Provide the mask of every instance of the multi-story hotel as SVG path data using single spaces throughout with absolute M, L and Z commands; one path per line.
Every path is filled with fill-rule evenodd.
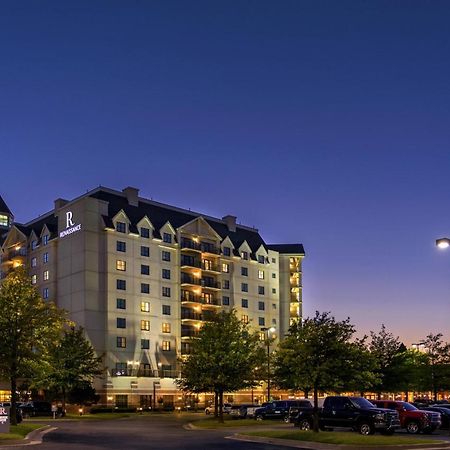
M 178 394 L 174 382 L 177 376 L 179 359 L 190 353 L 190 343 L 202 325 L 215 311 L 234 308 L 239 317 L 264 335 L 273 327 L 277 338 L 286 333 L 291 322 L 302 318 L 302 262 L 304 251 L 302 244 L 270 245 L 263 240 L 257 229 L 237 224 L 236 217 L 229 215 L 219 219 L 138 197 L 138 189 L 128 187 L 120 191 L 100 187 L 72 200 L 56 199 L 53 210 L 25 224 L 14 223 L 11 211 L 0 197 L 1 277 L 5 277 L 12 268 L 24 264 L 29 270 L 31 280 L 45 300 L 52 301 L 69 312 L 70 318 L 83 327 L 97 353 L 104 356 L 105 376 L 95 385 L 103 403 L 111 406 L 138 405 L 154 405 L 157 398 L 167 404 L 173 403 Z

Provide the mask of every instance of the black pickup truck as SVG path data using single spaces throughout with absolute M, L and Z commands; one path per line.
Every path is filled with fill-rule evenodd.
M 324 399 L 323 407 L 318 410 L 319 425 L 320 429 L 324 430 L 331 429 L 338 427 L 350 428 L 364 435 L 374 434 L 377 430 L 383 434 L 393 434 L 396 429 L 400 428 L 399 414 L 395 411 L 376 407 L 366 399 L 361 397 L 330 396 Z M 294 419 L 294 426 L 297 426 L 304 430 L 312 429 L 313 423 L 313 408 L 301 409 L 298 414 Z

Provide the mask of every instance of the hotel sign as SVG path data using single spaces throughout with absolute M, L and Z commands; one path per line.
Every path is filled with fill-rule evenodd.
M 9 433 L 10 429 L 9 411 L 9 407 L 0 407 L 0 433 Z
M 67 211 L 69 212 L 66 212 L 66 229 L 60 232 L 59 237 L 62 238 L 68 235 L 70 235 L 77 232 L 81 230 L 82 226 L 81 224 L 75 224 L 73 220 L 73 214 L 71 211 Z

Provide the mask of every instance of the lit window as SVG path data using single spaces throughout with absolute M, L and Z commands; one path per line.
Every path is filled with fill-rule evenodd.
M 117 232 L 126 233 L 126 223 L 122 222 L 117 222 L 116 226 L 116 230 Z
M 170 333 L 171 331 L 171 327 L 170 323 L 162 323 L 162 332 L 165 333 Z
M 124 318 L 116 318 L 116 327 L 119 328 L 126 328 L 126 319 Z
M 169 251 L 162 251 L 162 261 L 170 262 L 171 260 L 171 255 Z
M 150 285 L 147 283 L 141 283 L 141 293 L 149 294 L 150 292 Z
M 48 299 L 49 297 L 49 288 L 44 288 L 43 291 L 43 297 L 44 299 Z
M 249 318 L 248 315 L 242 315 L 241 317 L 241 321 L 246 324 L 250 323 L 249 322 Z
M 222 272 L 227 273 L 229 273 L 229 264 L 227 263 L 223 263 L 222 266 Z
M 31 260 L 31 267 L 36 267 L 37 265 L 37 258 L 35 257 L 34 256 Z
M 145 238 L 149 238 L 150 236 L 150 230 L 149 228 L 141 227 L 140 229 L 140 233 L 141 237 Z
M 242 251 L 241 254 L 241 258 L 245 260 L 248 260 L 249 254 L 248 256 L 248 252 L 244 251 Z
M 117 337 L 116 340 L 116 347 L 119 348 L 126 348 L 126 337 Z
M 48 245 L 49 237 L 48 235 L 44 235 L 42 241 L 44 246 Z
M 169 269 L 162 269 L 162 278 L 165 279 L 170 279 L 171 277 L 171 273 Z
M 122 252 L 126 252 L 126 242 L 121 241 L 117 241 L 116 244 L 116 250 Z
M 171 315 L 171 310 L 170 305 L 162 305 L 162 314 L 165 315 Z
M 150 312 L 150 303 L 148 302 L 141 302 L 141 312 Z
M 31 282 L 33 285 L 37 283 L 37 275 L 32 275 L 31 280 Z
M 141 320 L 141 330 L 144 331 L 150 331 L 150 321 L 148 320 Z
M 116 301 L 116 308 L 119 309 L 126 309 L 126 300 L 122 298 L 117 298 Z
M 0 215 L 0 226 L 4 227 L 8 227 L 9 225 L 9 221 L 8 216 L 4 215 Z
M 150 340 L 148 339 L 141 339 L 141 349 L 149 349 L 150 347 Z
M 43 253 L 43 262 L 44 264 L 48 263 L 49 259 L 49 256 L 48 252 L 44 252 L 46 253 Z
M 49 279 L 49 271 L 47 270 L 43 272 L 43 279 L 44 281 L 48 281 Z
M 167 233 L 163 233 L 163 241 L 166 243 L 172 243 L 172 234 Z
M 171 346 L 170 345 L 170 341 L 163 341 L 162 344 L 162 350 L 165 351 L 170 351 Z
M 122 260 L 117 260 L 116 263 L 116 269 L 120 271 L 125 271 L 126 269 L 126 262 Z
M 264 279 L 264 271 L 262 270 L 258 270 L 258 279 Z
M 171 288 L 169 287 L 162 287 L 162 296 L 165 297 L 171 297 Z

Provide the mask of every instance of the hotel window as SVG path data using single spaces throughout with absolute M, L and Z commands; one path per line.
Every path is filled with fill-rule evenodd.
M 165 297 L 171 297 L 171 288 L 169 287 L 162 287 L 162 296 Z
M 119 348 L 126 348 L 126 337 L 117 337 L 116 340 L 116 347 Z
M 33 250 L 37 248 L 37 241 L 35 240 L 34 239 L 31 243 L 31 249 Z
M 46 253 L 43 253 L 43 262 L 44 264 L 48 263 L 49 259 L 49 256 L 48 252 L 44 252 Z
M 241 303 L 242 308 L 248 308 L 248 299 L 243 299 L 242 298 Z
M 244 251 L 242 251 L 241 254 L 241 258 L 245 260 L 248 260 L 249 254 L 248 256 L 248 252 Z
M 276 263 L 276 258 L 273 258 L 271 259 L 272 263 Z
M 169 251 L 162 251 L 162 261 L 170 262 L 171 260 L 171 255 Z
M 116 225 L 116 230 L 117 232 L 126 233 L 126 223 L 122 222 L 117 222 Z
M 223 289 L 229 289 L 230 287 L 230 281 L 228 280 L 223 280 Z
M 258 279 L 264 279 L 264 271 L 262 270 L 258 270 Z
M 276 277 L 276 273 L 272 273 L 272 278 L 275 279 Z
M 265 294 L 265 290 L 264 286 L 258 286 L 258 293 L 259 295 L 263 295 Z
M 165 333 L 170 333 L 171 331 L 171 327 L 170 323 L 162 323 L 162 332 Z
M 275 294 L 276 294 L 276 288 L 272 288 L 272 293 Z
M 259 326 L 265 326 L 265 318 L 263 317 L 259 317 L 258 322 Z
M 49 288 L 44 288 L 43 291 L 43 297 L 44 299 L 48 299 L 49 297 Z
M 242 315 L 241 317 L 241 321 L 246 324 L 250 323 L 249 322 L 249 318 L 248 315 Z
M 36 267 L 37 265 L 37 258 L 35 257 L 34 256 L 31 260 L 31 267 Z
M 262 255 L 258 255 L 258 262 L 262 264 L 266 263 L 265 262 L 265 257 Z
M 141 293 L 149 294 L 150 292 L 150 285 L 147 283 L 141 283 Z
M 275 318 L 272 319 L 272 324 L 275 325 L 276 325 L 277 322 Z
M 33 285 L 37 283 L 37 275 L 32 275 L 31 280 L 31 284 L 33 284 Z
M 116 260 L 116 269 L 120 271 L 125 271 L 126 269 L 126 262 L 122 260 Z
M 225 306 L 229 306 L 230 302 L 230 298 L 227 296 L 223 296 L 222 299 L 222 304 Z
M 140 236 L 144 238 L 150 238 L 150 230 L 149 228 L 141 227 L 140 230 Z
M 206 270 L 213 270 L 213 264 L 211 260 L 205 259 L 203 261 L 203 269 Z
M 167 233 L 163 233 L 163 242 L 168 243 L 172 243 L 172 234 Z
M 150 304 L 151 303 L 147 302 L 142 301 L 141 304 L 141 312 L 150 312 Z
M 258 303 L 258 310 L 263 311 L 265 310 L 265 303 L 260 301 Z
M 117 298 L 116 301 L 116 308 L 119 309 L 126 309 L 126 300 L 122 298 Z
M 272 307 L 275 311 L 277 309 L 277 305 L 274 303 L 272 303 Z
M 148 339 L 141 339 L 141 349 L 149 349 L 150 347 L 150 340 Z
M 241 283 L 241 291 L 244 292 L 248 292 L 248 284 L 246 283 Z
M 150 269 L 149 265 L 141 265 L 141 274 L 144 275 L 150 275 Z
M 115 366 L 117 375 L 126 375 L 127 373 L 127 368 L 128 370 L 127 363 L 125 362 L 116 362 Z
M 9 226 L 9 223 L 8 216 L 4 215 L 0 215 L 0 226 L 7 227 Z
M 226 256 L 230 256 L 231 254 L 231 248 L 229 247 L 223 247 L 223 255 Z
M 119 290 L 126 290 L 126 280 L 118 280 L 120 279 L 116 280 L 116 288 Z
M 141 325 L 141 330 L 144 331 L 150 331 L 150 321 L 148 320 L 142 320 L 140 321 Z
M 150 248 L 146 246 L 141 246 L 140 251 L 140 255 L 144 257 L 149 257 L 150 255 Z
M 229 273 L 229 264 L 227 263 L 223 263 L 222 266 L 222 272 L 227 273 Z
M 241 267 L 241 275 L 244 276 L 248 276 L 248 268 L 246 267 Z
M 121 241 L 117 241 L 116 244 L 116 250 L 122 252 L 126 252 L 126 242 Z
M 49 271 L 47 270 L 43 272 L 43 279 L 44 281 L 48 281 L 49 279 Z
M 48 235 L 44 235 L 42 239 L 43 244 L 44 246 L 48 245 L 49 237 Z
M 162 269 L 162 278 L 165 279 L 170 279 L 171 277 L 171 273 L 169 269 Z
M 162 344 L 162 350 L 165 351 L 170 351 L 171 347 L 170 345 L 170 341 L 163 341 Z
M 124 318 L 116 318 L 116 327 L 119 328 L 126 328 L 126 319 Z
M 162 314 L 165 315 L 171 315 L 171 309 L 170 305 L 162 305 Z

